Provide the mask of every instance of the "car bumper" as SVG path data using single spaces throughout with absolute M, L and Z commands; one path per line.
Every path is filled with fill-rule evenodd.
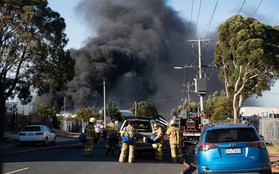
M 20 142 L 34 142 L 45 141 L 46 138 L 43 136 L 30 137 L 26 136 L 20 136 L 19 139 Z
M 236 165 L 225 165 L 217 166 L 219 165 L 209 166 L 197 166 L 197 171 L 199 171 L 199 173 L 204 173 L 208 174 L 217 173 L 254 173 L 265 173 L 271 170 L 271 167 L 269 163 L 265 163 L 263 164 L 254 164 Z

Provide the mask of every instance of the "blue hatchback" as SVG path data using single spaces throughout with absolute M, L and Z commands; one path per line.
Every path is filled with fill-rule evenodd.
M 212 173 L 258 173 L 271 174 L 271 167 L 268 152 L 266 148 L 265 143 L 261 137 L 253 126 L 249 124 L 226 124 L 224 125 L 210 125 L 206 126 L 195 149 L 195 154 L 197 169 L 197 174 L 207 173 L 205 174 Z

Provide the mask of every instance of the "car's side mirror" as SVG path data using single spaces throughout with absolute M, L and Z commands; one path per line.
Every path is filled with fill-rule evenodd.
M 260 135 L 261 140 L 264 140 L 264 136 Z

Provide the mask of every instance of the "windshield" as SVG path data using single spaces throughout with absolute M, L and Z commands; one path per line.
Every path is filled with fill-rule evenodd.
M 152 132 L 151 124 L 150 121 L 138 120 L 134 121 L 130 121 L 135 129 L 142 132 Z M 126 122 L 124 127 L 128 126 L 127 125 L 127 122 Z
M 25 132 L 30 131 L 28 132 L 35 131 L 41 131 L 40 128 L 40 126 L 29 126 L 31 127 L 26 127 L 21 131 L 27 131 Z

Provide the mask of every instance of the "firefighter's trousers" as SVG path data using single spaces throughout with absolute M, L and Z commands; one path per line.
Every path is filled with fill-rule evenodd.
M 107 152 L 111 151 L 113 155 L 118 143 L 118 139 L 113 139 L 107 138 L 106 141 L 106 146 L 105 144 L 106 149 L 106 153 L 109 153 Z
M 172 162 L 175 163 L 177 162 L 182 163 L 183 159 L 182 153 L 182 149 L 180 144 L 172 144 L 170 145 L 171 151 Z
M 125 162 L 125 161 L 127 154 L 128 148 L 129 150 L 129 154 L 128 161 L 129 163 L 133 163 L 134 161 L 134 143 L 123 143 L 122 146 L 121 153 L 119 158 L 119 162 Z
M 94 144 L 94 138 L 86 138 L 86 142 L 84 151 L 84 155 L 86 156 L 90 156 L 91 155 Z
M 156 143 L 155 154 L 155 160 L 160 160 L 160 162 L 163 158 L 163 142 L 159 142 L 161 143 Z

